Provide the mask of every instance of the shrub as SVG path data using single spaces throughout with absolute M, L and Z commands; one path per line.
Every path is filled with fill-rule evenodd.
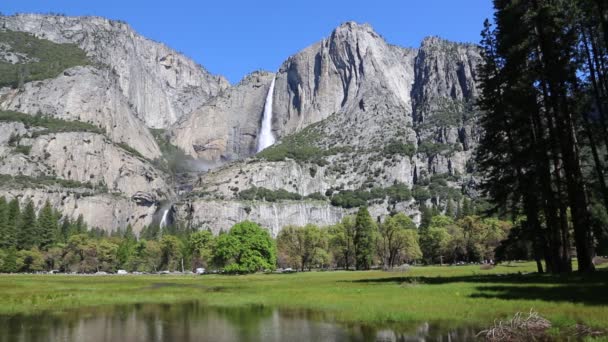
M 16 153 L 20 153 L 25 155 L 29 155 L 31 150 L 32 146 L 24 145 L 19 145 L 14 148 L 14 152 Z
M 239 192 L 238 197 L 243 200 L 260 200 L 270 202 L 274 202 L 282 200 L 301 200 L 302 196 L 296 193 L 290 192 L 286 190 L 282 189 L 276 190 L 271 190 L 266 188 L 253 186 L 253 187 Z
M 413 144 L 409 143 L 405 143 L 394 141 L 384 147 L 384 155 L 401 155 L 411 157 L 416 153 L 416 148 Z
M 385 188 L 380 188 L 376 187 L 368 188 L 364 185 L 360 188 L 356 190 L 343 190 L 338 193 L 333 195 L 331 199 L 331 204 L 335 206 L 346 208 L 352 208 L 366 206 L 368 202 L 377 199 L 383 199 L 388 197 L 389 201 L 394 203 L 409 200 L 411 197 L 411 193 L 407 185 L 401 183 L 397 183 L 392 186 Z

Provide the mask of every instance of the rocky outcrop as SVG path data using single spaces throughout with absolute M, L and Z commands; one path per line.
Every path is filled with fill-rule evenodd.
M 304 202 L 285 202 L 277 203 L 199 200 L 177 205 L 177 211 L 176 218 L 183 222 L 188 222 L 192 227 L 204 228 L 209 227 L 216 235 L 221 231 L 227 231 L 235 224 L 244 220 L 250 220 L 258 223 L 269 230 L 273 236 L 277 235 L 281 228 L 287 225 L 297 225 L 302 226 L 309 223 L 324 225 L 337 222 L 344 216 L 345 212 L 326 203 Z
M 281 67 L 277 75 L 274 106 L 274 111 L 276 119 L 274 127 L 282 136 L 303 128 L 312 123 L 323 120 L 333 113 L 354 111 L 358 109 L 364 111 L 378 105 L 370 100 L 382 98 L 381 105 L 394 105 L 404 111 L 401 124 L 405 125 L 411 105 L 410 93 L 414 77 L 413 62 L 417 50 L 405 49 L 390 45 L 368 25 L 362 25 L 352 22 L 348 22 L 335 29 L 330 37 L 319 42 L 290 57 Z M 371 119 L 373 115 L 366 115 L 367 119 Z
M 9 123 L 11 124 L 0 124 L 0 132 L 12 132 L 8 135 L 20 134 L 18 145 L 27 147 L 27 152 L 21 152 L 18 148 L 4 145 L 0 149 L 0 174 L 11 175 L 23 175 L 33 177 L 52 177 L 84 183 L 129 197 L 139 193 L 146 193 L 157 201 L 171 196 L 172 189 L 165 180 L 165 176 L 146 161 L 135 156 L 116 145 L 102 135 L 93 133 L 81 132 L 71 132 L 47 134 L 36 136 L 33 131 L 25 130 L 21 124 Z
M 42 114 L 65 120 L 87 122 L 103 129 L 113 141 L 127 144 L 149 159 L 155 159 L 160 157 L 161 153 L 154 139 L 142 121 L 137 118 L 137 114 L 121 90 L 117 80 L 108 68 L 99 69 L 92 66 L 83 67 L 79 66 L 64 71 L 58 78 L 26 83 L 21 89 L 0 88 L 0 109 L 17 111 L 33 115 Z
M 16 197 L 22 205 L 31 199 L 37 208 L 41 208 L 47 200 L 55 208 L 60 210 L 62 214 L 74 220 L 82 215 L 85 222 L 92 228 L 98 228 L 110 231 L 122 229 L 131 224 L 135 232 L 139 232 L 144 227 L 152 222 L 157 206 L 142 206 L 129 199 L 111 194 L 93 194 L 76 190 L 69 190 L 58 188 L 8 188 L 3 184 L 0 188 L 0 197 L 5 197 L 8 201 Z
M 160 43 L 155 42 L 139 35 L 126 23 L 98 17 L 69 17 L 57 15 L 19 14 L 0 17 L 0 27 L 10 30 L 28 32 L 38 37 L 59 43 L 74 43 L 83 49 L 95 62 L 108 65 L 113 73 L 117 76 L 119 87 L 122 93 L 130 102 L 138 116 L 150 127 L 165 128 L 176 121 L 183 115 L 199 107 L 210 98 L 229 86 L 228 82 L 222 77 L 212 75 L 190 59 Z
M 274 74 L 263 72 L 254 72 L 246 77 L 238 84 L 212 99 L 207 103 L 180 120 L 171 130 L 172 142 L 189 154 L 203 160 L 235 160 L 254 154 L 256 150 L 256 144 L 266 96 Z
M 186 202 L 176 203 L 175 208 L 175 219 L 188 225 L 200 229 L 209 228 L 214 234 L 218 234 L 222 231 L 227 231 L 235 224 L 245 220 L 249 220 L 257 223 L 270 231 L 275 238 L 282 228 L 289 225 L 303 226 L 307 224 L 314 224 L 324 226 L 338 223 L 344 216 L 356 214 L 356 209 L 342 209 L 321 201 L 285 201 L 273 203 L 263 202 L 235 201 L 205 200 L 192 200 Z M 414 204 L 410 203 L 401 203 L 395 209 L 412 216 L 415 222 L 419 222 L 420 218 Z M 384 205 L 372 205 L 369 210 L 373 218 L 386 216 L 389 212 Z
M 282 138 L 277 145 L 290 141 L 287 148 L 295 148 L 293 141 L 316 148 L 317 158 L 291 159 L 287 157 L 278 161 L 268 161 L 259 157 L 228 165 L 201 176 L 194 190 L 225 199 L 238 199 L 239 192 L 254 187 L 262 187 L 271 190 L 286 190 L 303 196 L 372 187 L 387 188 L 395 184 L 403 184 L 411 189 L 418 187 L 430 190 L 432 203 L 443 208 L 449 199 L 458 200 L 461 189 L 470 195 L 469 187 L 475 183 L 468 171 L 479 135 L 473 101 L 476 95 L 476 67 L 481 61 L 478 49 L 473 45 L 453 43 L 434 37 L 426 38 L 418 49 L 407 49 L 389 45 L 369 26 L 349 22 L 340 26 L 326 39 L 307 48 L 288 59 L 276 74 L 273 130 Z M 417 205 L 412 205 L 407 211 L 417 218 Z M 388 214 L 389 210 L 383 207 L 377 215 Z

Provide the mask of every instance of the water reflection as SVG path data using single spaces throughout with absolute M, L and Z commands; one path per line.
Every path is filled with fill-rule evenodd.
M 0 316 L 0 342 L 9 341 L 134 341 L 210 341 L 217 342 L 240 341 L 438 341 L 468 341 L 475 338 L 475 329 L 446 329 L 438 325 L 425 323 L 413 326 L 379 327 L 360 325 L 341 325 L 333 323 L 330 314 L 297 310 L 280 310 L 257 306 L 230 308 L 222 308 L 210 307 L 196 303 L 183 304 L 149 304 L 127 305 L 76 310 L 63 313 L 28 316 Z

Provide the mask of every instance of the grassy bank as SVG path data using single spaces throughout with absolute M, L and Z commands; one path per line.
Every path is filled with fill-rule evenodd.
M 441 320 L 456 325 L 491 325 L 496 318 L 506 318 L 519 311 L 527 312 L 533 309 L 552 321 L 556 330 L 580 323 L 596 327 L 608 327 L 608 274 L 605 270 L 585 278 L 575 275 L 561 277 L 526 274 L 534 269 L 530 262 L 496 267 L 491 270 L 481 270 L 478 266 L 438 267 L 414 267 L 405 273 L 373 271 L 365 272 L 315 272 L 291 274 L 232 276 L 213 275 L 201 276 L 75 276 L 53 275 L 0 275 L 0 314 L 32 313 L 47 310 L 59 310 L 77 307 L 114 304 L 155 302 L 164 303 L 192 300 L 199 300 L 210 305 L 231 306 L 258 304 L 287 308 L 296 308 L 331 311 L 339 321 L 383 324 Z

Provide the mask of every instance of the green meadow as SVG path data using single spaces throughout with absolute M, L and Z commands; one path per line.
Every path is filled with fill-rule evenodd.
M 510 265 L 501 265 L 489 270 L 482 270 L 478 265 L 413 267 L 405 272 L 361 271 L 311 272 L 288 274 L 258 274 L 237 276 L 221 275 L 169 275 L 85 276 L 61 275 L 0 275 L 0 314 L 31 314 L 49 311 L 54 312 L 75 308 L 117 304 L 142 303 L 173 303 L 189 301 L 198 301 L 211 306 L 234 306 L 259 305 L 288 309 L 304 309 L 325 312 L 338 322 L 386 325 L 397 325 L 425 321 L 437 321 L 447 325 L 491 326 L 496 319 L 507 319 L 517 312 L 535 311 L 552 322 L 554 332 L 570 328 L 578 323 L 597 328 L 608 327 L 608 269 L 583 277 L 576 274 L 558 276 L 533 274 L 533 263 L 515 263 Z

